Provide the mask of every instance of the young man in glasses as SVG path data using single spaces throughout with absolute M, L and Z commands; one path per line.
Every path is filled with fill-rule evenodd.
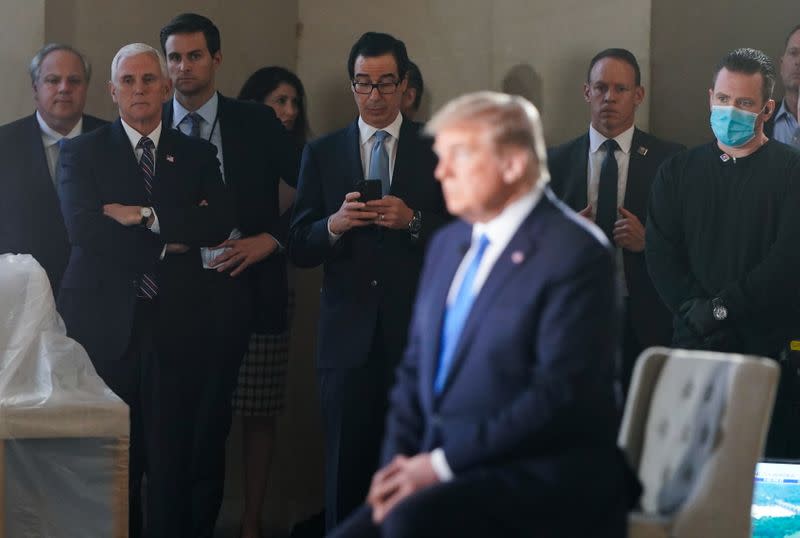
M 359 117 L 348 126 L 308 144 L 303 153 L 296 203 L 290 231 L 289 256 L 300 267 L 325 266 L 321 301 L 317 363 L 326 440 L 326 525 L 329 531 L 365 500 L 371 477 L 377 468 L 389 390 L 393 380 L 393 372 L 403 350 L 425 246 L 433 231 L 447 220 L 441 189 L 432 174 L 437 163 L 429 140 L 422 139 L 420 125 L 404 119 L 400 112 L 409 60 L 404 43 L 387 34 L 369 32 L 360 37 L 351 50 L 347 67 Z M 381 197 L 365 202 L 359 193 L 359 183 L 364 179 L 380 182 Z

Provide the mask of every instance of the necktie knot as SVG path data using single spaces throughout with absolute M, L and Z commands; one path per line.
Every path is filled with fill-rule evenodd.
M 374 136 L 376 141 L 376 143 L 382 143 L 389 135 L 389 133 L 383 130 L 380 130 L 375 132 Z
M 137 148 L 145 150 L 151 150 L 154 148 L 154 144 L 152 140 L 148 137 L 142 137 L 138 143 Z
M 603 147 L 604 147 L 606 152 L 614 152 L 620 149 L 619 145 L 616 140 L 612 139 L 608 139 L 603 143 Z
M 190 136 L 199 137 L 200 135 L 200 128 L 202 120 L 201 116 L 195 112 L 190 112 L 187 116 L 190 123 Z

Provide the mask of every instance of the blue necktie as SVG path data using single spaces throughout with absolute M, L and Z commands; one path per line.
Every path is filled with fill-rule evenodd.
M 390 187 L 389 170 L 389 156 L 383 141 L 390 135 L 385 131 L 379 130 L 374 133 L 375 141 L 371 153 L 368 179 L 380 179 L 382 184 L 382 191 L 383 195 L 389 194 Z
M 147 194 L 148 202 L 152 202 L 152 195 L 154 171 L 154 159 L 153 154 L 154 144 L 152 140 L 147 137 L 142 137 L 136 147 L 142 149 L 142 154 L 139 162 L 145 189 Z M 158 287 L 154 275 L 145 272 L 142 276 L 137 295 L 139 298 L 154 299 L 158 293 Z
M 194 112 L 190 112 L 184 119 L 184 121 L 188 120 L 188 124 L 190 128 L 188 135 L 194 137 L 199 137 L 202 118 L 200 115 Z
M 489 244 L 489 239 L 484 235 L 480 235 L 477 248 L 464 274 L 460 287 L 454 300 L 446 309 L 441 332 L 438 367 L 434 382 L 434 390 L 436 395 L 440 394 L 443 389 L 454 358 L 454 353 L 458 343 L 461 332 L 471 309 L 475 296 L 472 289 L 476 275 L 486 248 Z

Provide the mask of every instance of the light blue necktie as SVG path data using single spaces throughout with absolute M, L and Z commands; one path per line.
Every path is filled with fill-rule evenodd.
M 389 168 L 389 156 L 384 144 L 385 139 L 390 135 L 387 131 L 379 130 L 374 133 L 375 141 L 371 153 L 368 179 L 380 179 L 382 184 L 382 191 L 383 195 L 389 194 L 390 187 Z
M 438 368 L 434 382 L 434 390 L 436 395 L 440 394 L 443 389 L 453 362 L 454 354 L 465 322 L 468 316 L 475 297 L 472 289 L 476 275 L 486 248 L 490 244 L 487 235 L 481 235 L 478 240 L 478 245 L 476 251 L 465 272 L 460 286 L 455 298 L 445 311 L 441 332 Z

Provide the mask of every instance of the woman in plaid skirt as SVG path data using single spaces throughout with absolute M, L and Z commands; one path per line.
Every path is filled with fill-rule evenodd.
M 260 536 L 261 514 L 275 440 L 276 416 L 284 409 L 288 366 L 290 328 L 294 308 L 294 292 L 293 279 L 289 268 L 289 296 L 287 318 L 288 322 L 287 331 L 279 335 L 253 334 L 239 372 L 238 385 L 233 396 L 233 411 L 242 417 L 243 433 L 244 511 L 241 524 L 241 538 L 256 538 Z M 295 74 L 281 67 L 264 67 L 252 74 L 241 89 L 238 99 L 262 102 L 273 109 L 279 119 L 300 145 L 305 144 L 308 134 L 303 85 Z M 296 188 L 280 181 L 280 205 L 282 225 L 287 227 Z

